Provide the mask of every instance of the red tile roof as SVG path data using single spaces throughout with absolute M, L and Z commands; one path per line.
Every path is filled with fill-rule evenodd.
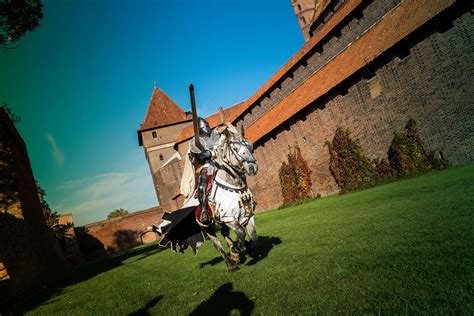
M 321 69 L 246 129 L 246 135 L 249 140 L 254 142 L 273 130 L 315 100 L 370 62 L 435 16 L 453 4 L 455 0 L 405 0 L 373 27 Z M 241 113 L 258 98 L 254 96 L 240 108 Z M 302 56 L 307 47 L 306 45 L 293 57 L 288 64 L 297 56 Z M 269 86 L 268 82 L 259 91 Z M 286 64 L 278 73 L 287 68 Z M 325 26 L 334 20 L 335 16 Z
M 140 126 L 139 131 L 141 131 L 152 128 L 164 126 L 184 121 L 191 119 L 191 116 L 185 114 L 182 108 L 178 106 L 175 102 L 160 89 L 157 87 L 155 87 L 149 104 L 145 118 Z
M 183 129 L 175 143 L 179 143 L 189 139 L 194 136 L 193 126 L 191 125 Z M 234 117 L 236 112 L 237 113 L 240 109 L 240 108 L 244 103 L 245 102 L 240 102 L 224 110 L 225 116 L 227 121 L 230 121 L 229 118 Z M 211 128 L 213 128 L 221 124 L 221 121 L 219 112 L 217 112 L 210 116 L 206 117 L 206 119 L 208 122 Z

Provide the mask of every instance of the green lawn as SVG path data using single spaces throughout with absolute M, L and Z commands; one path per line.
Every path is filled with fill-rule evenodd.
M 257 228 L 260 239 L 258 254 L 248 258 L 237 273 L 229 273 L 209 241 L 203 246 L 196 257 L 192 253 L 176 254 L 167 249 L 160 252 L 156 245 L 148 245 L 84 267 L 69 280 L 70 285 L 58 289 L 46 297 L 38 299 L 27 308 L 30 314 L 118 315 L 137 314 L 176 315 L 236 312 L 272 315 L 346 313 L 357 314 L 474 314 L 474 165 L 469 165 L 438 171 L 415 178 L 396 182 L 349 194 L 324 198 L 281 210 L 257 214 Z

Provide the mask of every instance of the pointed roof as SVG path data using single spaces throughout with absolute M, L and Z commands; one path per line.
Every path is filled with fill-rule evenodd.
M 181 107 L 178 106 L 170 97 L 165 94 L 162 90 L 155 86 L 153 92 L 147 111 L 146 115 L 138 130 L 139 132 L 145 130 L 153 128 L 160 127 L 177 123 L 184 121 L 190 120 L 191 116 L 186 114 Z

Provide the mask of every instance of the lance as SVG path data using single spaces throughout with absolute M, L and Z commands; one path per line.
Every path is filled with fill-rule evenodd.
M 196 106 L 195 102 L 194 89 L 193 84 L 190 84 L 189 87 L 191 102 L 192 114 L 194 133 L 195 145 L 201 150 L 205 149 L 204 148 L 201 143 L 200 141 L 199 132 L 199 122 L 197 114 Z

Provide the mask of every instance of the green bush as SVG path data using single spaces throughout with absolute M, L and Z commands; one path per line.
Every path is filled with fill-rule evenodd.
M 385 158 L 377 158 L 372 160 L 372 164 L 373 164 L 377 179 L 380 180 L 393 179 L 397 177 L 397 172 L 391 165 L 389 161 Z
M 290 151 L 288 155 L 288 162 L 283 161 L 279 171 L 279 177 L 283 199 L 283 203 L 286 204 L 295 201 L 307 199 L 310 195 L 312 183 L 310 176 L 311 172 L 306 161 L 301 154 L 300 148 L 296 146 L 294 151 Z
M 397 132 L 395 134 L 388 152 L 388 158 L 391 166 L 397 173 L 400 177 L 421 173 L 433 169 L 441 169 L 447 167 L 448 163 L 443 157 L 440 152 L 430 152 L 426 150 L 423 142 L 417 130 L 415 119 L 410 119 L 405 126 L 406 131 L 405 134 Z
M 350 136 L 349 130 L 339 127 L 338 127 L 333 138 L 332 142 L 326 141 L 326 145 L 328 146 L 330 157 L 330 163 L 329 167 L 331 172 L 340 188 L 342 193 L 369 186 L 373 185 L 376 180 L 376 172 L 372 164 L 369 159 L 365 157 L 364 151 L 358 140 L 353 140 Z

